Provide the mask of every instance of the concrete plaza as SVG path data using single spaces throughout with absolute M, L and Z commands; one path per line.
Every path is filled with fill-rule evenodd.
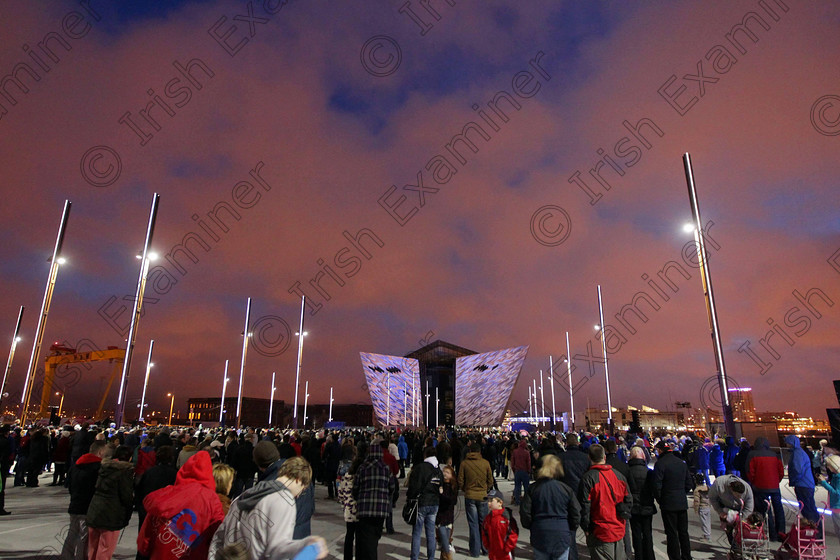
M 45 560 L 59 558 L 69 520 L 67 509 L 69 496 L 63 487 L 51 487 L 52 474 L 41 475 L 39 488 L 12 487 L 12 477 L 7 479 L 10 484 L 6 492 L 6 508 L 14 514 L 0 518 L 0 558 L 20 560 Z M 331 558 L 343 559 L 343 545 L 345 529 L 341 507 L 336 501 L 327 500 L 327 487 L 320 485 L 316 487 L 316 510 L 312 522 L 313 533 L 324 537 L 328 544 Z M 689 525 L 692 541 L 692 557 L 697 560 L 726 558 L 727 542 L 724 533 L 713 523 L 711 544 L 699 541 L 702 534 L 698 517 L 689 509 Z M 383 535 L 379 547 L 379 558 L 384 559 L 404 559 L 410 556 L 411 530 L 401 519 L 400 514 L 405 495 L 403 490 L 394 521 L 396 535 Z M 454 532 L 455 558 L 468 557 L 468 529 L 462 499 L 457 507 Z M 137 518 L 134 514 L 129 525 L 123 532 L 114 559 L 134 559 L 136 551 Z M 656 556 L 663 559 L 667 558 L 661 518 L 657 513 L 653 525 Z M 528 530 L 520 527 L 519 544 L 515 554 L 516 558 L 529 559 L 534 557 Z M 825 558 L 834 559 L 840 552 L 840 547 L 830 521 L 826 523 L 828 550 Z M 509 499 L 513 489 L 513 482 L 499 479 L 499 487 Z M 583 534 L 578 531 L 580 557 L 589 559 L 589 555 L 583 543 Z M 826 491 L 818 487 L 816 499 L 819 506 L 826 501 Z M 795 509 L 786 506 L 788 530 L 795 517 Z M 783 490 L 783 499 L 793 500 L 793 491 L 785 486 Z M 513 507 L 517 521 L 519 517 L 517 508 Z M 426 554 L 422 548 L 421 559 Z

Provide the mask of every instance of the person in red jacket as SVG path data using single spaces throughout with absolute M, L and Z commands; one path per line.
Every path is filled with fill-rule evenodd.
M 138 553 L 143 557 L 153 560 L 164 559 L 207 559 L 212 537 L 224 518 L 224 514 L 220 500 L 216 493 L 216 486 L 209 454 L 205 451 L 199 451 L 187 460 L 178 472 L 175 484 L 153 492 L 146 497 L 143 504 L 147 514 L 137 538 Z
M 489 560 L 512 560 L 515 547 L 518 540 L 518 527 L 510 509 L 504 507 L 503 492 L 492 488 L 487 494 L 489 512 L 484 520 L 481 532 L 482 544 L 488 552 Z
M 779 533 L 785 533 L 785 515 L 781 500 L 780 483 L 784 477 L 784 467 L 779 456 L 770 449 L 770 441 L 764 437 L 757 437 L 753 449 L 747 456 L 745 472 L 748 481 L 753 490 L 754 498 L 757 512 L 767 515 L 769 537 L 771 541 L 779 541 Z M 771 502 L 773 515 L 769 515 L 767 511 L 767 500 Z
M 581 477 L 578 496 L 582 509 L 580 526 L 584 530 L 591 558 L 604 559 L 615 559 L 624 558 L 623 540 L 626 528 L 625 519 L 618 517 L 616 505 L 625 502 L 625 509 L 629 512 L 632 506 L 632 495 L 628 488 L 628 484 L 623 475 L 606 464 L 606 454 L 602 445 L 594 444 L 589 447 L 588 452 L 591 464 L 590 469 Z

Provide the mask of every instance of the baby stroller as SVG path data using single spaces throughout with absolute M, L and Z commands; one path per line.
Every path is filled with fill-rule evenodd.
M 744 519 L 740 514 L 736 519 L 732 535 L 732 542 L 728 558 L 732 560 L 765 560 L 774 558 L 769 549 L 769 540 L 764 516 L 755 511 Z
M 786 553 L 789 558 L 800 560 L 826 560 L 826 546 L 824 528 L 824 516 L 821 515 L 819 521 L 815 524 L 802 517 L 803 505 L 800 501 L 796 520 L 790 531 L 784 536 L 780 551 Z

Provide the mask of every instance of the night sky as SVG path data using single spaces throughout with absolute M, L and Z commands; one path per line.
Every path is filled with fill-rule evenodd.
M 219 395 L 225 360 L 230 360 L 230 395 L 238 383 L 246 298 L 252 298 L 252 339 L 245 371 L 244 395 L 266 398 L 276 370 L 279 399 L 293 400 L 301 294 L 308 296 L 301 381 L 310 380 L 310 402 L 327 403 L 332 386 L 338 403 L 369 402 L 358 352 L 404 355 L 438 338 L 478 352 L 530 345 L 511 408 L 526 409 L 528 387 L 553 355 L 561 378 L 567 330 L 570 338 L 577 411 L 606 403 L 598 324 L 597 285 L 602 285 L 613 404 L 671 408 L 676 401 L 715 405 L 715 366 L 693 236 L 682 229 L 691 216 L 681 155 L 689 151 L 693 161 L 728 372 L 735 386 L 752 387 L 757 410 L 792 410 L 819 417 L 837 404 L 832 386 L 840 359 L 840 224 L 837 181 L 840 140 L 840 4 L 786 0 L 705 3 L 491 2 L 458 0 L 350 2 L 168 2 L 165 7 L 93 0 L 82 2 L 4 2 L 0 8 L 0 157 L 3 172 L 0 331 L 10 341 L 20 305 L 27 307 L 8 388 L 10 402 L 19 401 L 64 200 L 73 203 L 41 357 L 55 340 L 83 350 L 124 345 L 153 193 L 161 194 L 153 247 L 162 257 L 152 264 L 128 388 L 128 418 L 136 414 L 150 338 L 156 345 L 148 401 L 163 409 L 170 391 L 183 411 L 187 398 Z M 67 408 L 94 406 L 111 368 L 100 364 L 63 373 Z M 566 410 L 568 386 L 557 381 L 558 410 Z

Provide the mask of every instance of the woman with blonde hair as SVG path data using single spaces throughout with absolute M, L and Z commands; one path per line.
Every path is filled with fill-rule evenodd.
M 228 465 L 221 463 L 213 465 L 213 475 L 216 487 L 216 492 L 219 497 L 225 516 L 228 513 L 231 502 L 229 495 L 233 482 L 235 474 L 235 470 Z

